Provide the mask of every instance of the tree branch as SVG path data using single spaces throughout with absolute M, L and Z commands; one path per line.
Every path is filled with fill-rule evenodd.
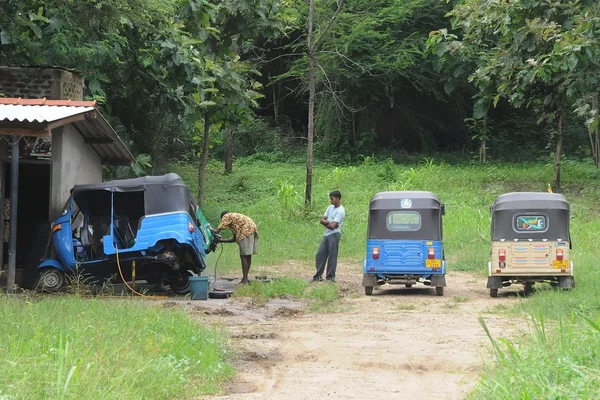
M 317 39 L 316 39 L 312 45 L 312 48 L 315 49 L 320 41 L 328 31 L 331 27 L 337 16 L 341 10 L 345 0 L 337 0 L 337 8 L 333 16 L 326 27 L 324 29 Z

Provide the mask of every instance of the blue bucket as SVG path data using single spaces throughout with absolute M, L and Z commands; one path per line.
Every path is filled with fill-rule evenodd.
M 192 300 L 208 300 L 208 276 L 189 276 L 190 291 L 190 295 Z

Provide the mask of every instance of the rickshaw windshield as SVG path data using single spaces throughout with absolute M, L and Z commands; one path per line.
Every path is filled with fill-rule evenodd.
M 502 210 L 493 212 L 492 217 L 492 241 L 521 239 L 544 240 L 569 240 L 569 214 L 568 210 Z
M 440 209 L 411 209 L 410 211 L 406 210 L 371 210 L 369 214 L 368 233 L 368 239 L 432 240 L 437 241 L 442 240 L 442 230 L 441 213 Z

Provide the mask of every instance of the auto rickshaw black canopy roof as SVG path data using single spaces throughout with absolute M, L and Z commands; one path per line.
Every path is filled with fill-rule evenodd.
M 434 194 L 430 192 L 420 191 L 396 191 L 392 192 L 381 192 L 374 195 L 370 202 L 370 206 L 368 226 L 368 239 L 395 240 L 428 240 L 437 241 L 442 240 L 442 206 L 438 197 Z M 414 212 L 419 214 L 421 224 L 419 230 L 389 230 L 387 225 L 389 214 L 393 212 Z M 402 201 L 410 200 L 409 205 L 405 202 L 403 207 Z
M 562 194 L 537 192 L 515 192 L 501 195 L 496 200 L 491 208 L 492 220 L 492 240 L 513 240 L 517 239 L 524 240 L 570 240 L 569 223 L 570 208 L 566 199 Z M 516 226 L 516 217 L 543 216 L 545 220 L 544 229 L 538 231 L 534 230 L 518 230 Z
M 75 185 L 71 191 L 72 193 L 84 191 L 89 191 L 104 190 L 112 192 L 128 192 L 143 191 L 149 188 L 182 186 L 187 188 L 186 184 L 180 176 L 174 173 L 170 173 L 162 176 L 148 176 L 130 179 L 107 181 L 99 183 Z
M 402 208 L 401 205 L 402 200 L 409 199 L 412 204 L 411 208 L 426 209 L 441 209 L 441 203 L 438 197 L 434 193 L 423 191 L 391 191 L 387 192 L 381 192 L 374 195 L 370 202 L 370 210 L 397 210 Z
M 173 172 L 162 176 L 149 176 L 131 179 L 109 181 L 93 184 L 84 184 L 74 186 L 71 192 L 80 207 L 85 207 L 91 211 L 106 212 L 107 208 L 110 209 L 110 196 L 101 195 L 101 193 L 115 193 L 115 208 L 125 208 L 130 209 L 135 206 L 133 201 L 128 201 L 128 198 L 140 198 L 139 192 L 143 192 L 144 210 L 137 210 L 144 215 L 148 215 L 179 211 L 185 211 L 195 216 L 196 203 L 182 178 Z M 128 197 L 127 193 L 132 193 Z
M 569 205 L 565 197 L 561 194 L 555 193 L 533 192 L 514 192 L 501 195 L 495 200 L 492 211 L 507 210 L 515 210 L 531 208 L 536 209 L 550 209 L 569 210 Z

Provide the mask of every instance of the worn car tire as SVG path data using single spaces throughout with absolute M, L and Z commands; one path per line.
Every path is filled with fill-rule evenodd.
M 436 289 L 436 295 L 439 296 L 443 296 L 444 294 L 444 287 L 440 286 L 438 286 L 434 289 Z
M 368 295 L 372 295 L 373 291 L 373 286 L 366 286 L 364 287 L 365 289 L 365 294 Z
M 189 274 L 181 274 L 174 277 L 169 280 L 169 285 L 172 291 L 176 294 L 185 294 L 190 293 Z
M 498 289 L 490 289 L 490 297 L 495 298 L 498 296 Z
M 51 292 L 57 292 L 63 285 L 65 280 L 65 276 L 63 272 L 55 268 L 43 268 L 40 272 L 38 286 L 42 291 Z

